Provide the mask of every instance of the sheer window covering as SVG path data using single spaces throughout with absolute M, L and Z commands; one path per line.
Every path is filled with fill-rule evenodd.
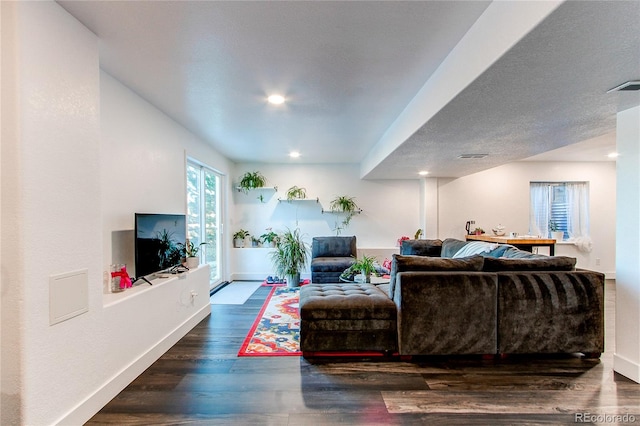
M 589 233 L 589 187 L 587 182 L 530 182 L 530 234 L 546 237 L 550 235 L 549 222 L 553 221 L 559 226 L 559 230 L 563 231 L 568 242 L 575 244 L 580 251 L 591 251 L 592 243 Z

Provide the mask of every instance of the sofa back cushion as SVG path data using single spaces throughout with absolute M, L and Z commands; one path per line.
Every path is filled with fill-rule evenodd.
M 469 243 L 467 241 L 463 241 L 451 238 L 446 238 L 448 239 L 443 240 L 442 244 L 441 257 L 446 258 L 451 258 L 463 247 Z
M 401 272 L 412 271 L 416 272 L 421 271 L 482 271 L 484 260 L 483 256 L 474 256 L 466 258 L 455 259 L 421 256 L 411 256 L 393 254 L 389 288 L 389 295 L 393 300 L 397 274 Z
M 356 236 L 328 236 L 326 237 L 314 237 L 312 240 L 312 258 L 321 257 L 357 257 Z
M 539 258 L 492 258 L 488 257 L 484 259 L 484 265 L 483 270 L 487 272 L 526 271 L 571 271 L 575 270 L 576 258 L 561 256 L 542 256 Z
M 413 240 L 404 240 L 401 245 L 400 252 L 401 255 L 414 255 L 421 256 L 440 257 L 442 248 L 442 241 L 438 239 L 433 240 L 425 239 L 415 239 Z

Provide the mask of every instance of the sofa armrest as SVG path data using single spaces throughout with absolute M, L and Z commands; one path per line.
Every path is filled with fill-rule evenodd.
M 492 273 L 461 271 L 447 271 L 443 272 L 398 272 L 394 298 L 398 311 L 398 332 L 399 354 L 404 355 L 489 354 L 495 354 L 497 350 L 497 275 Z

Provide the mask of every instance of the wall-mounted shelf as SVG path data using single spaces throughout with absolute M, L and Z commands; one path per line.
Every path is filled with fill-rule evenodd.
M 273 187 L 265 187 L 251 188 L 247 190 L 249 191 L 272 191 L 277 192 L 278 188 L 279 187 L 275 186 Z M 237 186 L 236 189 L 239 192 L 244 192 L 245 190 L 239 186 Z
M 319 198 L 314 198 L 294 199 L 284 199 L 278 198 L 278 201 L 281 202 L 285 202 L 289 203 L 296 202 L 314 202 L 319 203 Z
M 363 210 L 362 209 L 358 209 L 351 212 L 337 211 L 330 210 L 326 210 L 322 209 L 322 214 L 351 214 L 349 213 L 356 214 L 361 214 Z

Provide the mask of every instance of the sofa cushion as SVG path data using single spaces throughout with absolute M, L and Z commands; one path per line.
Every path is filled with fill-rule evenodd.
M 448 239 L 443 240 L 442 244 L 441 257 L 446 258 L 451 258 L 463 247 L 468 244 L 468 242 L 455 239 L 451 238 L 446 238 Z
M 314 237 L 312 240 L 312 258 L 321 257 L 344 257 L 357 256 L 356 236 L 329 236 L 327 237 Z
M 312 259 L 310 266 L 310 270 L 314 272 L 335 272 L 342 273 L 346 269 L 350 267 L 355 261 L 354 257 L 317 257 Z
M 393 298 L 395 286 L 396 275 L 401 272 L 410 271 L 482 271 L 484 260 L 483 256 L 474 256 L 466 258 L 454 259 L 423 256 L 409 256 L 393 254 L 390 282 L 389 285 L 389 297 Z
M 423 256 L 440 257 L 442 248 L 442 241 L 438 239 L 433 240 L 425 239 L 415 239 L 413 240 L 404 240 L 401 245 L 400 252 L 401 255 L 414 255 Z
M 539 258 L 492 258 L 488 257 L 484 259 L 484 265 L 483 270 L 489 272 L 514 271 L 571 271 L 575 269 L 576 262 L 576 258 L 561 256 L 556 256 L 552 257 L 546 256 L 542 256 Z

